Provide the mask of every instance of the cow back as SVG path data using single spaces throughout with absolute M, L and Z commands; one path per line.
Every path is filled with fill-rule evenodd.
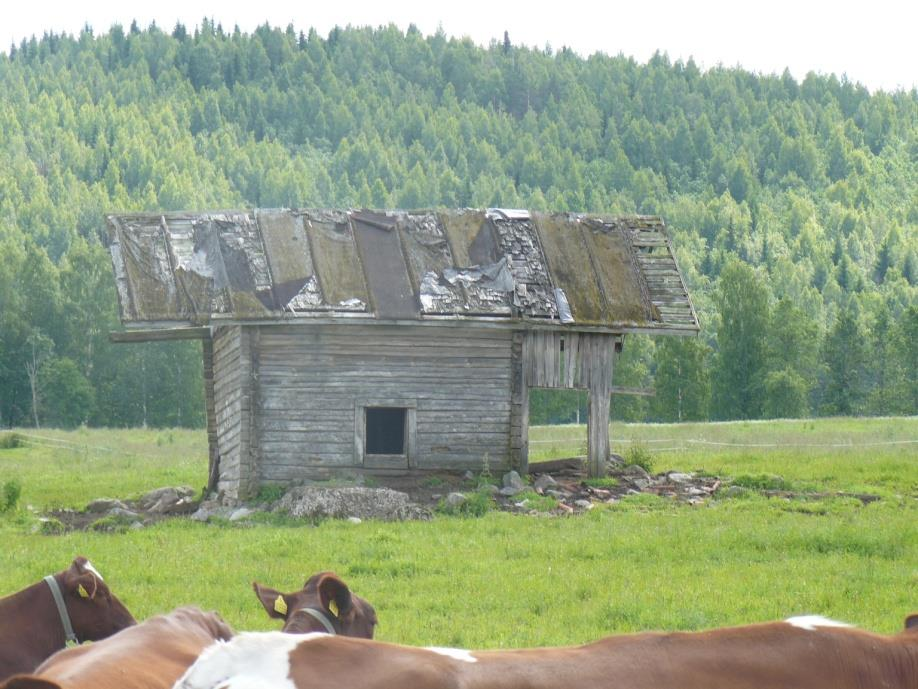
M 190 607 L 178 609 L 167 615 L 158 616 L 92 645 L 61 651 L 50 658 L 38 668 L 33 676 L 15 678 L 16 684 L 0 685 L 0 689 L 49 689 L 56 686 L 65 689 L 169 689 L 205 648 L 217 640 L 231 638 L 232 632 L 218 615 Z

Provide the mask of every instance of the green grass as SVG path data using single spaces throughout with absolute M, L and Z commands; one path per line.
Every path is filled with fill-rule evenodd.
M 888 493 L 903 490 L 918 493 L 918 417 L 869 419 L 829 418 L 822 419 L 671 424 L 635 424 L 613 423 L 610 427 L 613 451 L 626 456 L 628 448 L 635 444 L 641 445 L 653 455 L 654 470 L 704 471 L 723 476 L 770 474 L 814 489 Z M 558 447 L 558 453 L 537 457 L 544 460 L 567 456 L 578 446 L 584 426 L 537 426 L 530 429 L 530 440 L 548 441 L 548 447 Z
M 186 485 L 202 489 L 207 483 L 207 440 L 205 432 L 175 429 L 165 430 L 80 429 L 73 431 L 42 430 L 36 431 L 30 429 L 17 432 L 21 443 L 12 449 L 0 449 L 0 485 L 14 479 L 22 485 L 20 503 L 42 509 L 61 507 L 82 508 L 87 502 L 100 497 L 130 498 L 139 496 L 146 491 L 165 485 Z
M 610 633 L 648 629 L 695 629 L 781 618 L 796 614 L 822 614 L 882 632 L 898 631 L 906 614 L 918 611 L 918 459 L 914 448 L 838 451 L 702 449 L 654 454 L 658 469 L 703 470 L 740 476 L 774 475 L 791 482 L 848 491 L 872 486 L 883 498 L 866 506 L 856 499 L 792 500 L 751 495 L 690 506 L 642 494 L 576 517 L 548 518 L 489 512 L 478 518 L 438 516 L 431 522 L 390 523 L 325 521 L 314 526 L 283 519 L 243 526 L 174 520 L 126 534 L 83 532 L 48 537 L 35 532 L 36 522 L 22 504 L 80 506 L 93 497 L 127 495 L 166 484 L 202 485 L 206 468 L 205 435 L 173 431 L 173 443 L 157 445 L 155 431 L 90 431 L 86 444 L 123 448 L 120 454 L 86 452 L 75 459 L 67 451 L 30 447 L 0 450 L 0 484 L 15 477 L 24 487 L 19 510 L 0 517 L 0 592 L 11 592 L 65 566 L 77 552 L 89 556 L 139 619 L 189 602 L 220 611 L 236 629 L 272 629 L 278 626 L 266 617 L 250 588 L 252 579 L 286 591 L 300 585 L 306 576 L 323 569 L 335 570 L 378 608 L 381 639 L 408 643 L 493 648 L 585 642 Z M 628 427 L 627 431 L 647 443 L 665 433 L 714 438 L 806 440 L 815 432 L 822 439 L 850 434 L 862 438 L 918 437 L 916 420 L 815 421 L 815 429 L 775 427 L 772 435 L 756 423 L 726 431 L 718 425 Z

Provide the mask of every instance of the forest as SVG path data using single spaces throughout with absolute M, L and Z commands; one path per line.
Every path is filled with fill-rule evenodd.
M 504 207 L 664 217 L 703 327 L 699 338 L 627 337 L 615 371 L 615 385 L 653 388 L 654 397 L 615 396 L 612 416 L 629 421 L 662 421 L 918 414 L 918 91 L 874 92 L 841 76 L 809 74 L 802 80 L 719 66 L 708 69 L 658 53 L 645 64 L 615 53 L 581 56 L 568 49 L 520 47 L 512 42 L 512 29 L 486 47 L 439 33 L 424 36 L 415 27 L 336 28 L 328 34 L 265 25 L 248 34 L 204 19 L 198 27 L 113 26 L 98 34 L 87 26 L 78 36 L 49 34 L 10 46 L 0 63 L 0 426 L 202 426 L 204 422 L 200 344 L 111 344 L 108 334 L 121 328 L 104 226 L 106 212 L 255 207 L 340 207 L 373 208 Z M 532 422 L 570 422 L 577 412 L 577 394 L 533 397 Z

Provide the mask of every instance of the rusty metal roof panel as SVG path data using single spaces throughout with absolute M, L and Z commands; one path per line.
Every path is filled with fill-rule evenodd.
M 267 321 L 313 316 L 374 318 L 387 321 L 441 318 L 535 323 L 619 331 L 697 332 L 697 319 L 660 218 L 616 218 L 571 214 L 532 214 L 524 210 L 393 211 L 277 210 L 117 215 L 108 217 L 114 270 L 123 321 L 137 328 L 157 328 L 178 324 L 252 320 Z

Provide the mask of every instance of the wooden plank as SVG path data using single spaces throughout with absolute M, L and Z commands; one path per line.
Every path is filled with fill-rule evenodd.
M 580 337 L 578 333 L 574 332 L 565 334 L 565 359 L 566 369 L 564 379 L 565 386 L 572 389 L 578 382 L 578 378 L 577 373 L 579 369 L 580 345 Z
M 507 442 L 507 433 L 505 428 L 494 432 L 476 431 L 463 433 L 457 432 L 442 432 L 436 431 L 430 432 L 418 431 L 417 435 L 419 442 L 431 444 L 455 444 L 483 446 L 488 447 L 492 443 Z
M 346 444 L 350 447 L 353 442 L 353 418 L 346 420 L 350 423 L 342 423 L 333 428 L 315 429 L 289 428 L 289 426 L 283 429 L 267 429 L 261 428 L 260 438 L 263 443 L 283 443 L 300 444 L 313 443 Z
M 609 454 L 609 415 L 610 403 L 608 397 L 591 390 L 588 405 L 588 472 L 591 477 L 600 477 L 605 475 L 606 465 Z
M 211 329 L 207 327 L 184 327 L 156 330 L 139 330 L 117 331 L 109 332 L 109 341 L 113 343 L 132 343 L 189 340 L 204 340 L 210 338 Z

